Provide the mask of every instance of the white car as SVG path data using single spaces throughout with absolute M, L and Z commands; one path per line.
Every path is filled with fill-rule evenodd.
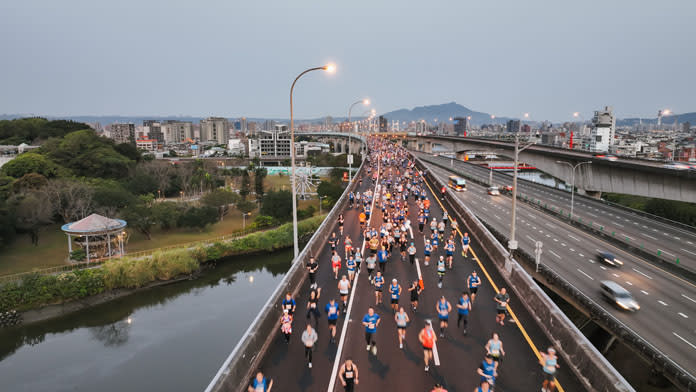
M 488 194 L 492 196 L 496 196 L 500 195 L 500 192 L 498 187 L 489 187 L 487 191 Z

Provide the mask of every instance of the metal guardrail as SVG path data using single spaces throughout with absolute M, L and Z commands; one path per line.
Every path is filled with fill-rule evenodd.
M 348 194 L 357 187 L 357 182 L 353 181 L 344 191 L 339 200 L 296 259 L 292 261 L 292 266 L 283 279 L 275 289 L 226 359 L 205 390 L 205 392 L 234 391 L 246 390 L 253 373 L 258 367 L 264 354 L 279 332 L 278 321 L 281 314 L 280 304 L 285 294 L 289 292 L 296 296 L 307 277 L 303 262 L 311 255 L 316 255 L 325 246 L 332 227 L 335 223 L 338 215 L 343 211 L 348 202 Z M 358 171 L 357 177 L 365 170 L 364 160 Z
M 569 296 L 593 316 L 593 321 L 616 336 L 646 360 L 651 363 L 679 388 L 684 391 L 691 392 L 696 391 L 696 377 L 683 368 L 619 320 L 597 303 L 544 263 L 539 266 L 539 275 L 545 278 L 549 283 Z M 516 252 L 532 269 L 536 267 L 534 256 L 519 248 Z M 488 225 L 482 223 L 499 241 L 504 242 L 508 240 L 507 236 Z
M 275 228 L 278 226 L 273 227 L 265 228 L 264 230 L 248 229 L 238 231 L 225 235 L 202 240 L 183 243 L 130 253 L 122 256 L 112 256 L 93 259 L 88 262 L 86 261 L 76 262 L 60 266 L 48 267 L 20 273 L 4 275 L 0 276 L 0 284 L 14 281 L 18 281 L 28 276 L 35 275 L 49 275 L 97 267 L 101 266 L 103 263 L 111 259 L 116 259 L 124 257 L 133 258 L 138 258 L 148 256 L 158 252 L 181 248 L 188 248 L 196 245 L 205 244 L 239 238 L 249 234 Z

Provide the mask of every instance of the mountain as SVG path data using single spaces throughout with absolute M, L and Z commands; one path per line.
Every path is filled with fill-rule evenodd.
M 471 123 L 476 125 L 496 123 L 506 123 L 510 118 L 498 117 L 491 119 L 491 115 L 487 113 L 475 111 L 454 102 L 437 105 L 420 106 L 412 109 L 399 109 L 382 115 L 389 120 L 407 121 L 405 122 L 424 120 L 432 124 L 436 118 L 439 121 L 449 121 L 449 117 L 466 117 L 471 116 Z

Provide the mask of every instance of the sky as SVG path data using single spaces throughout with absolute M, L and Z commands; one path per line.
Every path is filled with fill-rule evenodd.
M 580 1 L 520 0 L 262 0 L 117 0 L 3 0 L 0 5 L 0 113 L 29 113 L 40 115 L 173 115 L 289 118 L 289 89 L 294 78 L 305 69 L 335 62 L 336 73 L 315 72 L 304 75 L 295 88 L 295 118 L 345 116 L 351 103 L 368 96 L 378 112 L 454 101 L 470 108 L 502 116 L 517 117 L 528 111 L 532 120 L 568 121 L 576 110 L 589 120 L 593 111 L 610 104 L 619 117 L 654 117 L 659 108 L 668 108 L 677 113 L 696 111 L 696 0 L 586 0 Z M 353 116 L 365 112 L 357 107 Z

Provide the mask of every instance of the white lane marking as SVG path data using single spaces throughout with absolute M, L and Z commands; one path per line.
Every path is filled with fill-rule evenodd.
M 580 238 L 579 240 L 578 238 L 574 236 L 569 234 L 568 236 L 572 239 L 576 240 L 576 241 L 580 242 Z
M 688 319 L 688 316 L 685 314 L 681 312 L 677 313 L 684 318 Z
M 589 262 L 593 264 L 595 263 L 595 261 L 591 259 L 588 259 Z
M 531 241 L 534 242 L 536 242 L 533 238 L 528 235 L 525 236 Z
M 622 225 L 616 222 L 613 222 L 614 224 L 620 227 L 624 228 L 625 226 Z
M 433 342 L 433 353 L 434 365 L 439 367 L 440 365 L 439 355 L 438 354 L 436 342 Z
M 600 265 L 600 268 L 603 270 L 607 270 L 607 268 L 603 266 Z
M 654 237 L 644 233 L 641 233 L 641 235 L 642 235 L 653 240 L 657 240 L 658 239 Z
M 532 215 L 528 216 L 533 219 L 537 219 L 536 216 Z
M 696 300 L 689 297 L 683 294 L 681 294 L 681 296 L 695 303 L 696 303 Z
M 614 273 L 612 275 L 617 278 L 621 277 L 617 274 L 615 273 Z
M 485 211 L 488 211 L 487 208 L 486 208 L 482 206 L 481 208 Z
M 670 235 L 666 232 L 663 232 L 663 235 L 668 236 Z
M 546 226 L 553 228 L 555 228 L 557 227 L 549 223 L 546 223 Z
M 554 241 L 557 242 L 558 242 L 558 239 L 557 238 L 553 238 Z
M 690 241 L 687 241 L 688 244 L 692 245 L 694 244 Z
M 358 269 L 351 290 L 348 306 L 345 317 L 336 353 L 329 385 L 327 391 L 328 392 L 333 392 L 337 376 L 339 365 L 348 327 L 349 322 L 356 291 L 359 279 L 360 269 Z M 378 180 L 375 186 L 374 194 L 378 196 L 379 186 Z M 361 249 L 361 255 L 364 254 L 364 249 L 368 241 L 364 240 Z M 370 217 L 367 222 L 367 226 L 369 227 L 373 216 L 378 215 L 375 213 L 370 215 Z M 374 211 L 374 204 L 377 197 L 373 197 L 370 211 Z M 377 173 L 379 174 L 380 164 L 378 163 Z
M 580 258 L 581 257 L 583 257 L 585 256 L 581 253 L 579 253 Z
M 673 332 L 673 336 L 674 334 L 675 336 L 689 345 L 693 348 L 696 349 L 696 345 L 693 344 L 682 337 L 675 332 Z
M 550 250 L 549 253 L 550 253 L 556 257 L 560 259 L 561 259 L 561 256 L 560 256 L 554 252 Z
M 574 252 L 576 251 L 572 248 L 570 248 L 568 249 L 572 252 Z
M 643 228 L 647 229 L 648 227 L 646 225 L 642 225 L 642 229 Z
M 682 251 L 689 253 L 695 256 L 696 256 L 696 253 L 690 251 L 685 249 L 681 248 Z
M 646 277 L 647 278 L 652 280 L 653 278 L 644 273 L 640 271 L 635 268 L 632 268 L 634 271 Z
M 649 294 L 647 291 L 643 290 L 641 290 L 642 293 L 646 295 L 650 295 Z
M 561 243 L 562 246 L 566 247 L 567 245 L 565 243 Z
M 631 237 L 626 234 L 623 234 L 625 237 L 630 239 L 631 240 L 635 241 L 635 239 Z
M 633 285 L 630 281 L 626 281 L 627 284 L 632 286 Z
M 592 216 L 596 218 L 598 217 L 598 216 L 592 213 L 588 212 L 587 213 L 587 214 Z
M 500 216 L 496 215 L 494 215 L 494 217 L 500 220 L 501 219 L 502 219 Z
M 674 236 L 676 237 L 672 237 L 677 240 L 682 240 L 680 239 L 682 238 L 678 237 Z
M 661 251 L 663 253 L 674 257 L 675 255 L 664 250 L 658 248 L 658 251 Z
M 669 305 L 665 302 L 661 300 L 658 300 L 657 302 L 664 306 L 668 306 Z
M 593 280 L 595 279 L 583 271 L 579 269 L 577 269 L 577 270 L 591 280 Z

